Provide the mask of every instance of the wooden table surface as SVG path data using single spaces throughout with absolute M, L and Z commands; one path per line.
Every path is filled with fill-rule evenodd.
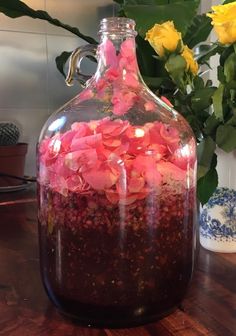
M 236 335 L 236 254 L 219 254 L 210 252 L 200 248 L 198 261 L 192 283 L 187 295 L 181 306 L 176 312 L 156 323 L 137 328 L 113 330 L 109 329 L 94 329 L 84 328 L 74 324 L 62 317 L 48 300 L 41 283 L 39 271 L 36 211 L 36 203 L 33 189 L 32 191 L 0 194 L 0 336 L 7 336 L 144 336 L 169 336 L 173 335 L 180 336 L 210 335 L 229 336 Z

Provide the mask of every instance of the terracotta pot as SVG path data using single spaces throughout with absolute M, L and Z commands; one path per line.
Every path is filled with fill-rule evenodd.
M 25 157 L 27 152 L 28 144 L 24 143 L 18 143 L 17 145 L 7 146 L 0 146 L 0 173 L 11 175 L 19 177 L 23 177 L 24 175 Z M 12 178 L 0 176 L 0 187 L 12 186 L 22 184 L 22 181 Z

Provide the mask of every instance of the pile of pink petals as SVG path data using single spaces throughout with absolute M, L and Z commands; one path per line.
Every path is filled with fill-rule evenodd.
M 142 126 L 132 126 L 129 122 L 118 119 L 112 120 L 108 117 L 101 120 L 88 122 L 77 122 L 71 125 L 71 129 L 63 134 L 58 133 L 51 138 L 44 139 L 39 146 L 39 158 L 40 172 L 39 183 L 46 185 L 65 196 L 70 192 L 81 193 L 88 193 L 95 191 L 105 194 L 109 201 L 114 204 L 118 203 L 131 204 L 136 200 L 145 198 L 151 192 L 158 192 L 163 184 L 170 183 L 176 183 L 186 187 L 191 183 L 193 178 L 190 174 L 193 170 L 195 162 L 194 143 L 180 147 L 180 139 L 178 131 L 160 122 L 147 123 Z

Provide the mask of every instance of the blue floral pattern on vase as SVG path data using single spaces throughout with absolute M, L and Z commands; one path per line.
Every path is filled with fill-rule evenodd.
M 207 248 L 211 249 L 209 246 L 205 246 L 207 241 L 207 245 L 208 245 L 212 242 L 221 244 L 225 242 L 230 242 L 231 244 L 235 244 L 235 251 L 236 249 L 236 191 L 232 189 L 226 188 L 218 188 L 213 195 L 209 200 L 203 207 L 200 216 L 200 241 L 203 246 Z M 212 249 L 217 250 L 217 246 Z

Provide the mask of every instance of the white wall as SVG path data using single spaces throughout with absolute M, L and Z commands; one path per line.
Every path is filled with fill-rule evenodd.
M 22 131 L 21 140 L 29 143 L 29 151 L 27 157 L 25 173 L 30 175 L 35 173 L 35 147 L 40 130 L 45 121 L 52 112 L 74 96 L 80 88 L 77 84 L 75 87 L 69 88 L 65 85 L 64 80 L 56 68 L 54 58 L 64 50 L 71 51 L 85 42 L 61 28 L 53 27 L 45 22 L 24 17 L 19 19 L 11 19 L 0 13 L 0 121 L 13 121 L 19 125 Z M 24 2 L 35 9 L 43 9 L 48 11 L 51 16 L 58 18 L 66 23 L 79 27 L 81 31 L 88 35 L 95 37 L 100 19 L 107 16 L 112 16 L 114 8 L 112 0 L 24 0 Z
M 212 68 L 213 69 L 217 69 L 217 65 L 219 64 L 219 56 L 217 55 L 211 58 L 210 64 Z M 217 77 L 217 70 L 209 72 L 211 73 L 210 78 L 213 82 L 214 85 L 217 85 L 218 82 Z M 211 36 L 210 35 L 210 40 L 211 42 L 215 42 L 217 39 L 216 35 L 213 29 Z M 213 0 L 211 1 L 213 5 L 217 5 L 222 3 L 222 1 L 220 0 Z M 208 0 L 204 0 L 206 1 Z

